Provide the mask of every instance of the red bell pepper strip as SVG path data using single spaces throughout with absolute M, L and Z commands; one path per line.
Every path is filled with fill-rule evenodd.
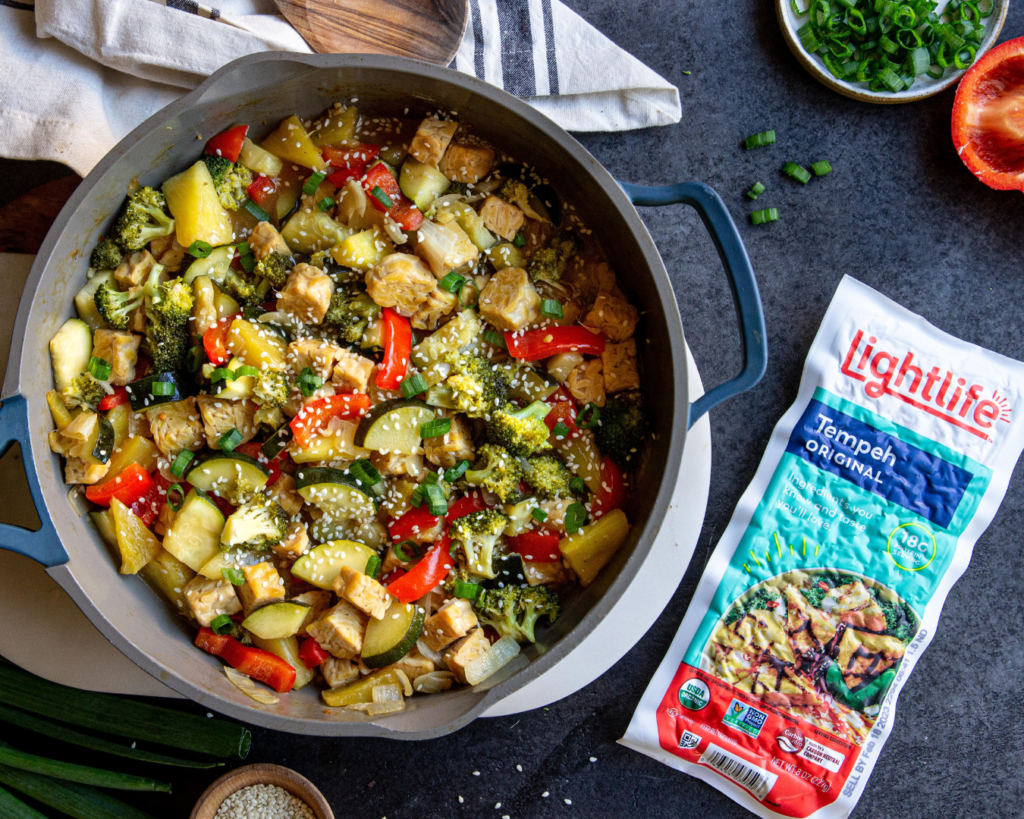
M 370 407 L 371 400 L 367 394 L 351 393 L 323 397 L 309 402 L 303 408 L 292 420 L 290 424 L 294 439 L 300 446 L 307 446 L 333 418 L 352 420 L 362 417 Z
M 575 422 L 577 415 L 575 404 L 571 401 L 559 401 L 552 405 L 552 409 L 545 418 L 545 422 L 549 429 L 553 432 L 556 425 L 560 422 L 566 426 L 569 431 L 566 437 L 576 434 L 580 431 Z
M 241 317 L 241 312 L 219 320 L 210 327 L 203 335 L 203 346 L 210 362 L 217 366 L 225 365 L 231 358 L 227 348 L 227 339 L 232 322 L 237 318 Z
M 300 644 L 298 655 L 308 670 L 317 667 L 332 656 L 320 646 L 314 638 L 307 638 Z
M 430 513 L 426 503 L 407 512 L 389 524 L 389 532 L 393 542 L 400 542 L 411 538 L 434 527 L 440 522 L 441 518 Z
M 516 536 L 508 538 L 506 542 L 508 548 L 513 552 L 520 554 L 524 560 L 531 562 L 557 562 L 561 560 L 561 553 L 559 549 L 560 536 L 556 533 L 545 530 L 528 531 Z
M 326 178 L 328 182 L 338 188 L 343 188 L 351 179 L 360 179 L 364 174 L 366 169 L 364 165 L 351 168 L 343 168 L 333 173 Z
M 446 524 L 450 525 L 457 519 L 466 515 L 486 509 L 487 507 L 478 491 L 460 498 L 450 507 L 445 517 Z
M 580 324 L 571 326 L 549 327 L 526 331 L 505 333 L 505 338 L 509 353 L 515 358 L 527 361 L 534 361 L 565 352 L 576 352 L 587 355 L 599 356 L 605 351 L 605 338 L 603 334 L 593 332 Z
M 206 154 L 227 158 L 233 163 L 237 162 L 248 130 L 249 125 L 238 125 L 218 134 L 208 140 L 204 149 Z
M 372 161 L 377 158 L 380 150 L 380 145 L 355 143 L 341 148 L 327 146 L 322 149 L 322 159 L 336 169 L 346 169 L 365 168 Z
M 623 506 L 628 498 L 628 494 L 623 473 L 611 458 L 604 456 L 601 462 L 601 485 L 596 495 L 591 508 L 591 517 L 595 520 L 608 513 Z
M 235 450 L 256 460 L 263 466 L 269 470 L 269 476 L 266 486 L 274 484 L 280 478 L 281 474 L 280 464 L 282 463 L 284 450 L 276 457 L 272 461 L 268 461 L 262 453 L 260 443 L 250 441 L 244 444 L 237 446 Z
M 86 499 L 103 506 L 110 506 L 111 502 L 115 498 L 126 506 L 131 506 L 154 488 L 155 484 L 149 473 L 139 463 L 132 463 L 115 477 L 101 484 L 87 486 L 86 491 Z
M 423 222 L 424 216 L 413 203 L 403 195 L 397 180 L 384 163 L 379 163 L 368 170 L 362 183 L 370 204 L 379 211 L 388 213 L 405 231 L 417 230 Z M 392 203 L 390 208 L 373 195 L 374 188 L 379 188 Z
M 453 564 L 450 552 L 450 539 L 446 534 L 416 565 L 400 578 L 390 583 L 387 587 L 389 593 L 404 603 L 410 603 L 422 597 L 445 579 Z
M 123 386 L 115 386 L 113 393 L 104 397 L 97 406 L 99 411 L 107 411 L 129 400 L 126 388 Z
M 276 186 L 272 179 L 265 176 L 257 176 L 252 183 L 248 186 L 247 193 L 250 199 L 257 204 L 262 206 L 267 198 L 276 191 Z
M 383 362 L 376 376 L 376 383 L 379 388 L 389 390 L 397 390 L 406 374 L 411 355 L 412 333 L 409 319 L 400 315 L 391 308 L 383 308 L 382 338 L 384 349 Z
M 202 627 L 194 643 L 204 650 L 219 657 L 237 670 L 253 679 L 266 684 L 279 693 L 287 693 L 294 686 L 296 671 L 290 664 L 268 651 L 245 646 L 234 638 L 226 635 L 216 635 L 210 628 Z
M 161 493 L 160 488 L 155 485 L 148 493 L 137 500 L 130 507 L 131 511 L 148 527 L 158 518 L 163 507 L 166 503 L 166 492 Z

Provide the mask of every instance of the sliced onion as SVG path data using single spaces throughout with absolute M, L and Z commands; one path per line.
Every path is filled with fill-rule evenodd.
M 511 636 L 504 636 L 491 646 L 487 652 L 469 663 L 465 670 L 466 681 L 470 685 L 476 685 L 491 676 L 507 664 L 520 653 L 520 646 Z
M 417 693 L 428 694 L 438 693 L 441 691 L 451 688 L 455 680 L 455 676 L 452 672 L 446 671 L 434 671 L 418 676 L 413 685 L 414 689 Z
M 411 681 L 404 671 L 400 669 L 394 669 L 395 674 L 398 676 L 400 681 L 401 681 L 405 696 L 412 696 L 413 692 Z
M 402 231 L 401 226 L 390 217 L 390 215 L 386 215 L 384 221 L 384 228 L 393 242 L 397 245 L 403 244 L 408 241 L 408 236 Z
M 75 512 L 76 516 L 80 517 L 89 511 L 92 507 L 85 497 L 85 487 L 79 484 L 72 487 L 67 494 L 67 498 Z
M 279 698 L 259 688 L 253 680 L 235 669 L 224 665 L 223 670 L 230 682 L 244 694 L 254 700 L 262 704 L 270 705 L 279 702 Z
M 404 699 L 402 689 L 399 685 L 393 684 L 383 684 L 375 686 L 372 690 L 373 703 L 380 703 Z
M 346 184 L 336 195 L 337 208 L 336 213 L 338 220 L 344 222 L 347 226 L 350 221 L 362 217 L 366 208 L 367 202 L 365 193 L 361 185 L 355 180 L 349 180 Z
M 407 704 L 403 698 L 398 700 L 391 700 L 379 703 L 369 703 L 365 709 L 367 714 L 372 717 L 404 711 Z
M 441 663 L 441 654 L 430 649 L 421 638 L 417 642 L 416 646 L 418 650 L 422 655 L 436 664 Z M 418 677 L 417 680 L 422 679 L 422 677 Z

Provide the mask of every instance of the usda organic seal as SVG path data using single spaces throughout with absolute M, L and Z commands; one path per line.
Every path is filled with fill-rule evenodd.
M 702 680 L 695 678 L 691 678 L 685 682 L 680 688 L 678 694 L 678 698 L 681 705 L 690 710 L 697 711 L 706 707 L 710 699 L 710 694 L 708 686 Z

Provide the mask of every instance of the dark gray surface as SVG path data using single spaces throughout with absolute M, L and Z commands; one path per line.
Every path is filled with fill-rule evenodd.
M 712 413 L 713 469 L 708 513 L 693 564 L 660 622 L 618 665 L 574 697 L 539 712 L 481 721 L 446 739 L 416 745 L 374 740 L 313 740 L 257 730 L 250 760 L 283 763 L 308 776 L 324 791 L 338 817 L 374 817 L 547 816 L 738 817 L 750 815 L 706 785 L 616 745 L 647 682 L 667 649 L 709 554 L 758 464 L 771 429 L 795 396 L 804 358 L 841 275 L 852 274 L 957 336 L 1023 360 L 1024 341 L 1016 327 L 1024 292 L 1020 258 L 1024 201 L 1018 193 L 990 191 L 973 179 L 957 158 L 948 134 L 953 91 L 904 107 L 869 106 L 837 96 L 805 74 L 783 44 L 771 2 L 696 3 L 667 0 L 638 3 L 568 0 L 583 16 L 681 88 L 685 120 L 678 126 L 639 133 L 585 136 L 581 140 L 619 179 L 654 184 L 697 178 L 719 189 L 739 223 L 758 274 L 769 331 L 770 361 L 763 384 Z M 1024 673 L 1020 551 L 1024 486 L 1016 473 L 1001 509 L 976 548 L 971 567 L 950 595 L 934 641 L 904 690 L 892 734 L 855 817 L 969 817 L 1021 815 L 1024 791 L 1018 771 L 1024 754 L 1024 707 L 1016 691 Z M 739 368 L 729 291 L 713 248 L 694 213 L 681 206 L 643 212 L 673 278 L 688 338 L 707 386 Z M 174 775 L 176 795 L 135 800 L 157 816 L 182 817 L 214 774 Z M 807 164 L 825 157 L 835 173 L 802 187 L 778 173 L 786 159 Z M 744 135 L 774 127 L 779 144 L 747 153 L 740 147 Z M 761 206 L 779 206 L 781 222 L 751 228 L 745 214 Z M 1024 9 L 1011 8 L 1002 40 L 1024 33 Z M 27 165 L 0 162 L 4 179 L 16 168 L 28 189 L 33 178 Z M 769 187 L 755 206 L 742 195 L 758 179 Z

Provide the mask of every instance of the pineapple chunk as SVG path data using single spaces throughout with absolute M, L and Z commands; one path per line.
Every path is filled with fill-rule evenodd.
M 176 238 L 181 247 L 188 247 L 197 240 L 204 241 L 214 246 L 227 244 L 233 240 L 233 230 L 229 213 L 221 204 L 208 168 L 203 161 L 199 161 L 187 170 L 166 180 L 162 187 L 168 207 L 176 222 Z
M 276 130 L 263 140 L 260 147 L 284 160 L 315 170 L 324 171 L 327 167 L 321 155 L 321 151 L 313 144 L 300 119 L 293 115 L 284 120 Z
M 162 549 L 141 571 L 142 576 L 153 586 L 157 588 L 171 603 L 176 609 L 178 613 L 188 617 L 193 616 L 183 589 L 194 576 L 195 572 L 168 551 Z
M 111 507 L 118 547 L 122 560 L 121 573 L 134 575 L 158 555 L 162 548 L 160 542 L 137 516 L 125 505 L 116 499 L 112 499 Z
M 334 261 L 344 266 L 367 272 L 380 261 L 388 251 L 381 232 L 377 227 L 353 234 L 328 251 Z
M 260 370 L 269 369 L 281 371 L 287 369 L 286 353 L 287 349 L 285 343 L 272 331 L 243 319 L 236 319 L 232 323 L 228 333 L 227 346 L 230 353 L 238 358 L 245 364 Z

